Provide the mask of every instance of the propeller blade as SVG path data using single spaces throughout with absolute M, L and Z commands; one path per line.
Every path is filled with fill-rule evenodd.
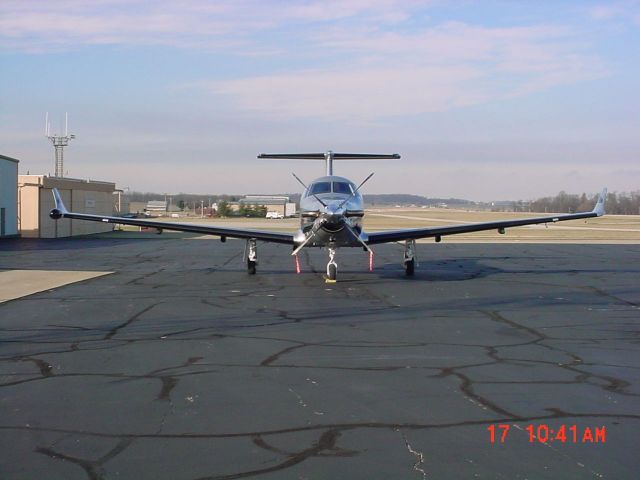
M 291 255 L 293 256 L 297 255 L 302 248 L 315 236 L 315 232 L 313 230 L 307 237 L 303 243 L 301 244 L 294 250 L 293 251 Z
M 356 189 L 355 191 L 357 192 L 374 174 L 376 172 L 373 172 L 367 176 Z
M 372 253 L 372 251 L 368 245 L 362 240 L 357 232 L 346 222 L 345 221 L 345 226 L 350 232 L 362 245 L 369 253 Z
M 292 174 L 298 182 L 302 185 L 305 190 L 308 188 L 306 184 L 293 172 L 292 173 Z
M 312 194 L 315 199 L 326 208 L 328 205 L 319 198 L 316 194 Z
M 338 207 L 339 209 L 355 196 L 361 187 L 373 176 L 375 172 L 372 172 L 371 174 L 364 179 L 361 183 L 353 192 L 350 197 L 349 197 L 341 203 Z
M 308 188 L 296 174 L 292 172 L 292 174 L 301 185 L 307 190 Z M 311 194 L 317 201 L 325 207 L 327 207 L 327 204 L 320 199 L 316 194 Z
M 303 243 L 294 249 L 291 255 L 297 255 L 297 254 L 306 244 L 310 242 L 312 238 L 314 238 L 316 234 L 320 227 L 324 224 L 326 220 L 322 219 L 318 221 L 310 231 Z

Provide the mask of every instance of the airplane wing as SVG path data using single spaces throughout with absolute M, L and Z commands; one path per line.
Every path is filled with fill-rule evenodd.
M 601 193 L 595 206 L 591 212 L 587 212 L 511 220 L 456 225 L 448 226 L 384 231 L 367 233 L 368 239 L 366 243 L 370 245 L 375 244 L 423 238 L 435 237 L 438 242 L 442 236 L 480 231 L 493 230 L 497 230 L 503 233 L 506 228 L 535 224 L 552 223 L 562 221 L 586 218 L 597 217 L 604 215 L 604 205 L 607 191 L 605 187 Z
M 66 208 L 58 190 L 54 187 L 53 192 L 55 203 L 55 207 L 50 213 L 50 217 L 56 220 L 60 218 L 80 219 L 83 220 L 155 228 L 161 230 L 168 230 L 189 232 L 219 236 L 223 239 L 227 237 L 233 238 L 250 239 L 254 239 L 269 242 L 294 245 L 293 234 L 265 231 L 253 230 L 180 223 L 166 222 L 138 219 L 70 212 Z

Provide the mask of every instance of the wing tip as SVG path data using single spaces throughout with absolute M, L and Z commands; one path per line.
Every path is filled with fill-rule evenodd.
M 601 192 L 595 205 L 593 211 L 597 216 L 601 216 L 605 215 L 605 204 L 607 193 L 607 189 L 605 186 Z
M 57 220 L 64 216 L 65 214 L 69 213 L 65 206 L 61 197 L 60 193 L 57 188 L 52 188 L 52 192 L 54 199 L 55 204 L 55 208 L 50 211 L 49 215 L 51 219 Z

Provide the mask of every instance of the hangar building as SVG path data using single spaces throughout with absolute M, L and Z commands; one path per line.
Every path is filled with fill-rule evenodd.
M 289 197 L 285 196 L 248 195 L 241 199 L 240 198 L 239 204 L 258 206 L 266 206 L 269 212 L 276 212 L 281 214 L 285 217 L 293 216 L 296 212 L 296 204 L 289 201 Z
M 17 192 L 18 168 L 18 160 L 4 155 L 0 155 L 0 237 L 11 236 L 16 236 L 18 232 Z
M 22 237 L 49 238 L 55 238 L 106 232 L 113 230 L 113 224 L 69 219 L 61 219 L 57 221 L 50 219 L 49 212 L 54 206 L 52 188 L 58 189 L 67 208 L 72 211 L 102 215 L 114 215 L 114 201 L 115 183 L 67 178 L 52 177 L 41 175 L 19 175 L 18 180 L 19 227 Z

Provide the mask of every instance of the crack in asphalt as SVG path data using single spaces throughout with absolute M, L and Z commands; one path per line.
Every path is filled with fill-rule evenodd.
M 424 456 L 423 452 L 416 451 L 411 445 L 408 440 L 404 432 L 400 431 L 401 436 L 408 451 L 408 452 L 416 457 L 416 461 L 413 466 L 413 470 L 420 473 L 423 479 L 427 479 L 427 474 L 422 467 L 424 464 Z
M 639 368 L 615 363 L 596 363 L 573 351 L 571 345 L 600 345 L 600 337 L 582 338 L 577 341 L 556 336 L 563 328 L 596 327 L 598 322 L 547 326 L 554 334 L 534 328 L 536 316 L 524 321 L 513 320 L 510 309 L 487 308 L 483 302 L 457 305 L 461 314 L 504 327 L 517 341 L 495 344 L 431 341 L 420 338 L 399 341 L 360 339 L 302 341 L 294 335 L 299 325 L 329 328 L 346 321 L 344 326 L 366 332 L 377 322 L 384 322 L 389 311 L 406 319 L 427 321 L 434 318 L 448 318 L 447 310 L 409 297 L 393 298 L 370 279 L 347 281 L 333 285 L 312 298 L 314 305 L 301 304 L 285 310 L 277 301 L 283 294 L 295 297 L 302 288 L 318 288 L 318 280 L 325 271 L 316 268 L 308 252 L 304 249 L 301 260 L 309 274 L 302 274 L 290 285 L 272 285 L 273 278 L 266 275 L 250 279 L 251 284 L 227 282 L 222 289 L 211 291 L 191 286 L 180 295 L 171 292 L 171 268 L 163 267 L 137 276 L 124 285 L 162 290 L 162 300 L 149 305 L 109 328 L 66 324 L 66 319 L 47 326 L 52 328 L 4 328 L 0 344 L 18 346 L 21 353 L 9 353 L 0 358 L 0 364 L 27 363 L 34 372 L 7 371 L 0 389 L 38 382 L 57 382 L 65 378 L 104 378 L 114 383 L 153 380 L 160 386 L 150 399 L 163 413 L 150 431 L 115 432 L 6 423 L 0 426 L 3 432 L 38 432 L 46 434 L 111 439 L 117 444 L 98 459 L 81 458 L 64 450 L 61 440 L 34 448 L 35 453 L 76 465 L 92 480 L 106 478 L 105 464 L 122 453 L 134 442 L 146 440 L 244 439 L 259 450 L 276 455 L 263 466 L 198 477 L 194 480 L 246 478 L 285 470 L 313 458 L 350 457 L 364 453 L 339 445 L 344 432 L 375 430 L 399 432 L 407 450 L 415 459 L 413 471 L 426 479 L 425 452 L 409 442 L 405 432 L 448 429 L 504 423 L 581 419 L 640 421 L 640 414 L 603 411 L 581 412 L 555 406 L 542 406 L 548 414 L 530 415 L 515 412 L 495 395 L 479 393 L 478 385 L 583 385 L 626 397 L 639 397 L 629 380 L 600 372 L 590 372 L 587 367 L 605 366 Z M 177 412 L 172 397 L 183 379 L 219 372 L 223 368 L 249 369 L 258 377 L 263 372 L 282 369 L 363 371 L 382 374 L 410 369 L 422 372 L 418 378 L 439 381 L 449 378 L 456 392 L 469 400 L 483 417 L 491 411 L 491 418 L 443 422 L 421 422 L 368 421 L 313 423 L 315 419 L 284 428 L 262 429 L 254 431 L 164 432 L 167 421 Z M 72 370 L 65 361 L 51 361 L 53 355 L 110 351 L 115 355 L 126 354 L 120 350 L 136 345 L 184 342 L 196 342 L 187 347 L 207 345 L 214 350 L 224 338 L 241 343 L 252 339 L 265 347 L 258 359 L 249 355 L 245 362 L 210 361 L 204 353 L 194 353 L 140 374 L 111 371 L 80 372 Z M 451 348 L 456 352 L 479 350 L 478 358 L 455 365 L 450 358 L 428 366 L 399 358 L 381 365 L 366 362 L 360 366 L 326 355 L 334 364 L 301 363 L 295 353 L 306 348 L 329 349 L 368 349 L 427 349 L 438 346 Z M 570 373 L 571 378 L 566 380 L 547 379 L 477 380 L 473 368 L 497 366 L 501 363 L 525 369 L 528 364 Z M 185 299 L 202 305 L 201 312 L 195 315 L 196 325 L 184 323 L 179 311 L 166 313 L 163 305 L 170 305 L 173 299 Z M 463 258 L 458 262 L 439 262 L 440 268 L 456 269 L 455 281 L 482 278 L 487 272 L 474 271 L 472 263 Z M 638 304 L 594 286 L 571 287 L 614 302 L 620 309 L 635 313 Z M 178 320 L 160 326 L 161 330 L 138 331 L 126 339 L 115 338 L 146 314 L 150 320 Z M 314 437 L 291 448 L 277 447 L 279 436 L 311 431 Z M 637 323 L 628 321 L 628 330 L 611 330 L 620 336 L 608 335 L 608 339 L 626 339 L 638 333 L 632 329 Z M 535 359 L 516 358 L 520 347 L 530 347 L 536 353 Z M 207 275 L 220 270 L 221 266 L 206 268 L 193 263 L 200 275 Z M 86 301 L 94 297 L 74 294 L 65 297 L 65 302 Z M 136 268 L 158 260 L 138 254 Z M 545 356 L 552 353 L 562 355 L 563 361 L 550 361 Z M 227 266 L 240 254 L 235 253 L 220 265 Z M 357 311 L 347 307 L 354 301 L 361 302 Z M 301 394 L 287 387 L 305 407 Z M 542 282 L 524 282 L 531 285 L 551 286 Z M 331 333 L 327 338 L 342 338 Z M 211 320 L 212 326 L 201 326 Z M 195 271 L 186 266 L 184 272 Z
M 155 307 L 163 303 L 161 302 L 157 302 L 146 307 L 135 314 L 128 319 L 124 322 L 114 327 L 104 336 L 103 340 L 109 340 L 113 338 L 120 330 L 125 328 L 129 326 L 136 321 L 143 315 L 148 312 Z
M 35 449 L 36 453 L 42 454 L 54 459 L 66 461 L 77 465 L 83 469 L 90 480 L 104 480 L 106 477 L 102 467 L 106 463 L 127 449 L 134 440 L 130 438 L 126 438 L 120 440 L 115 447 L 97 460 L 92 460 L 84 459 L 59 452 L 49 447 L 39 447 Z

